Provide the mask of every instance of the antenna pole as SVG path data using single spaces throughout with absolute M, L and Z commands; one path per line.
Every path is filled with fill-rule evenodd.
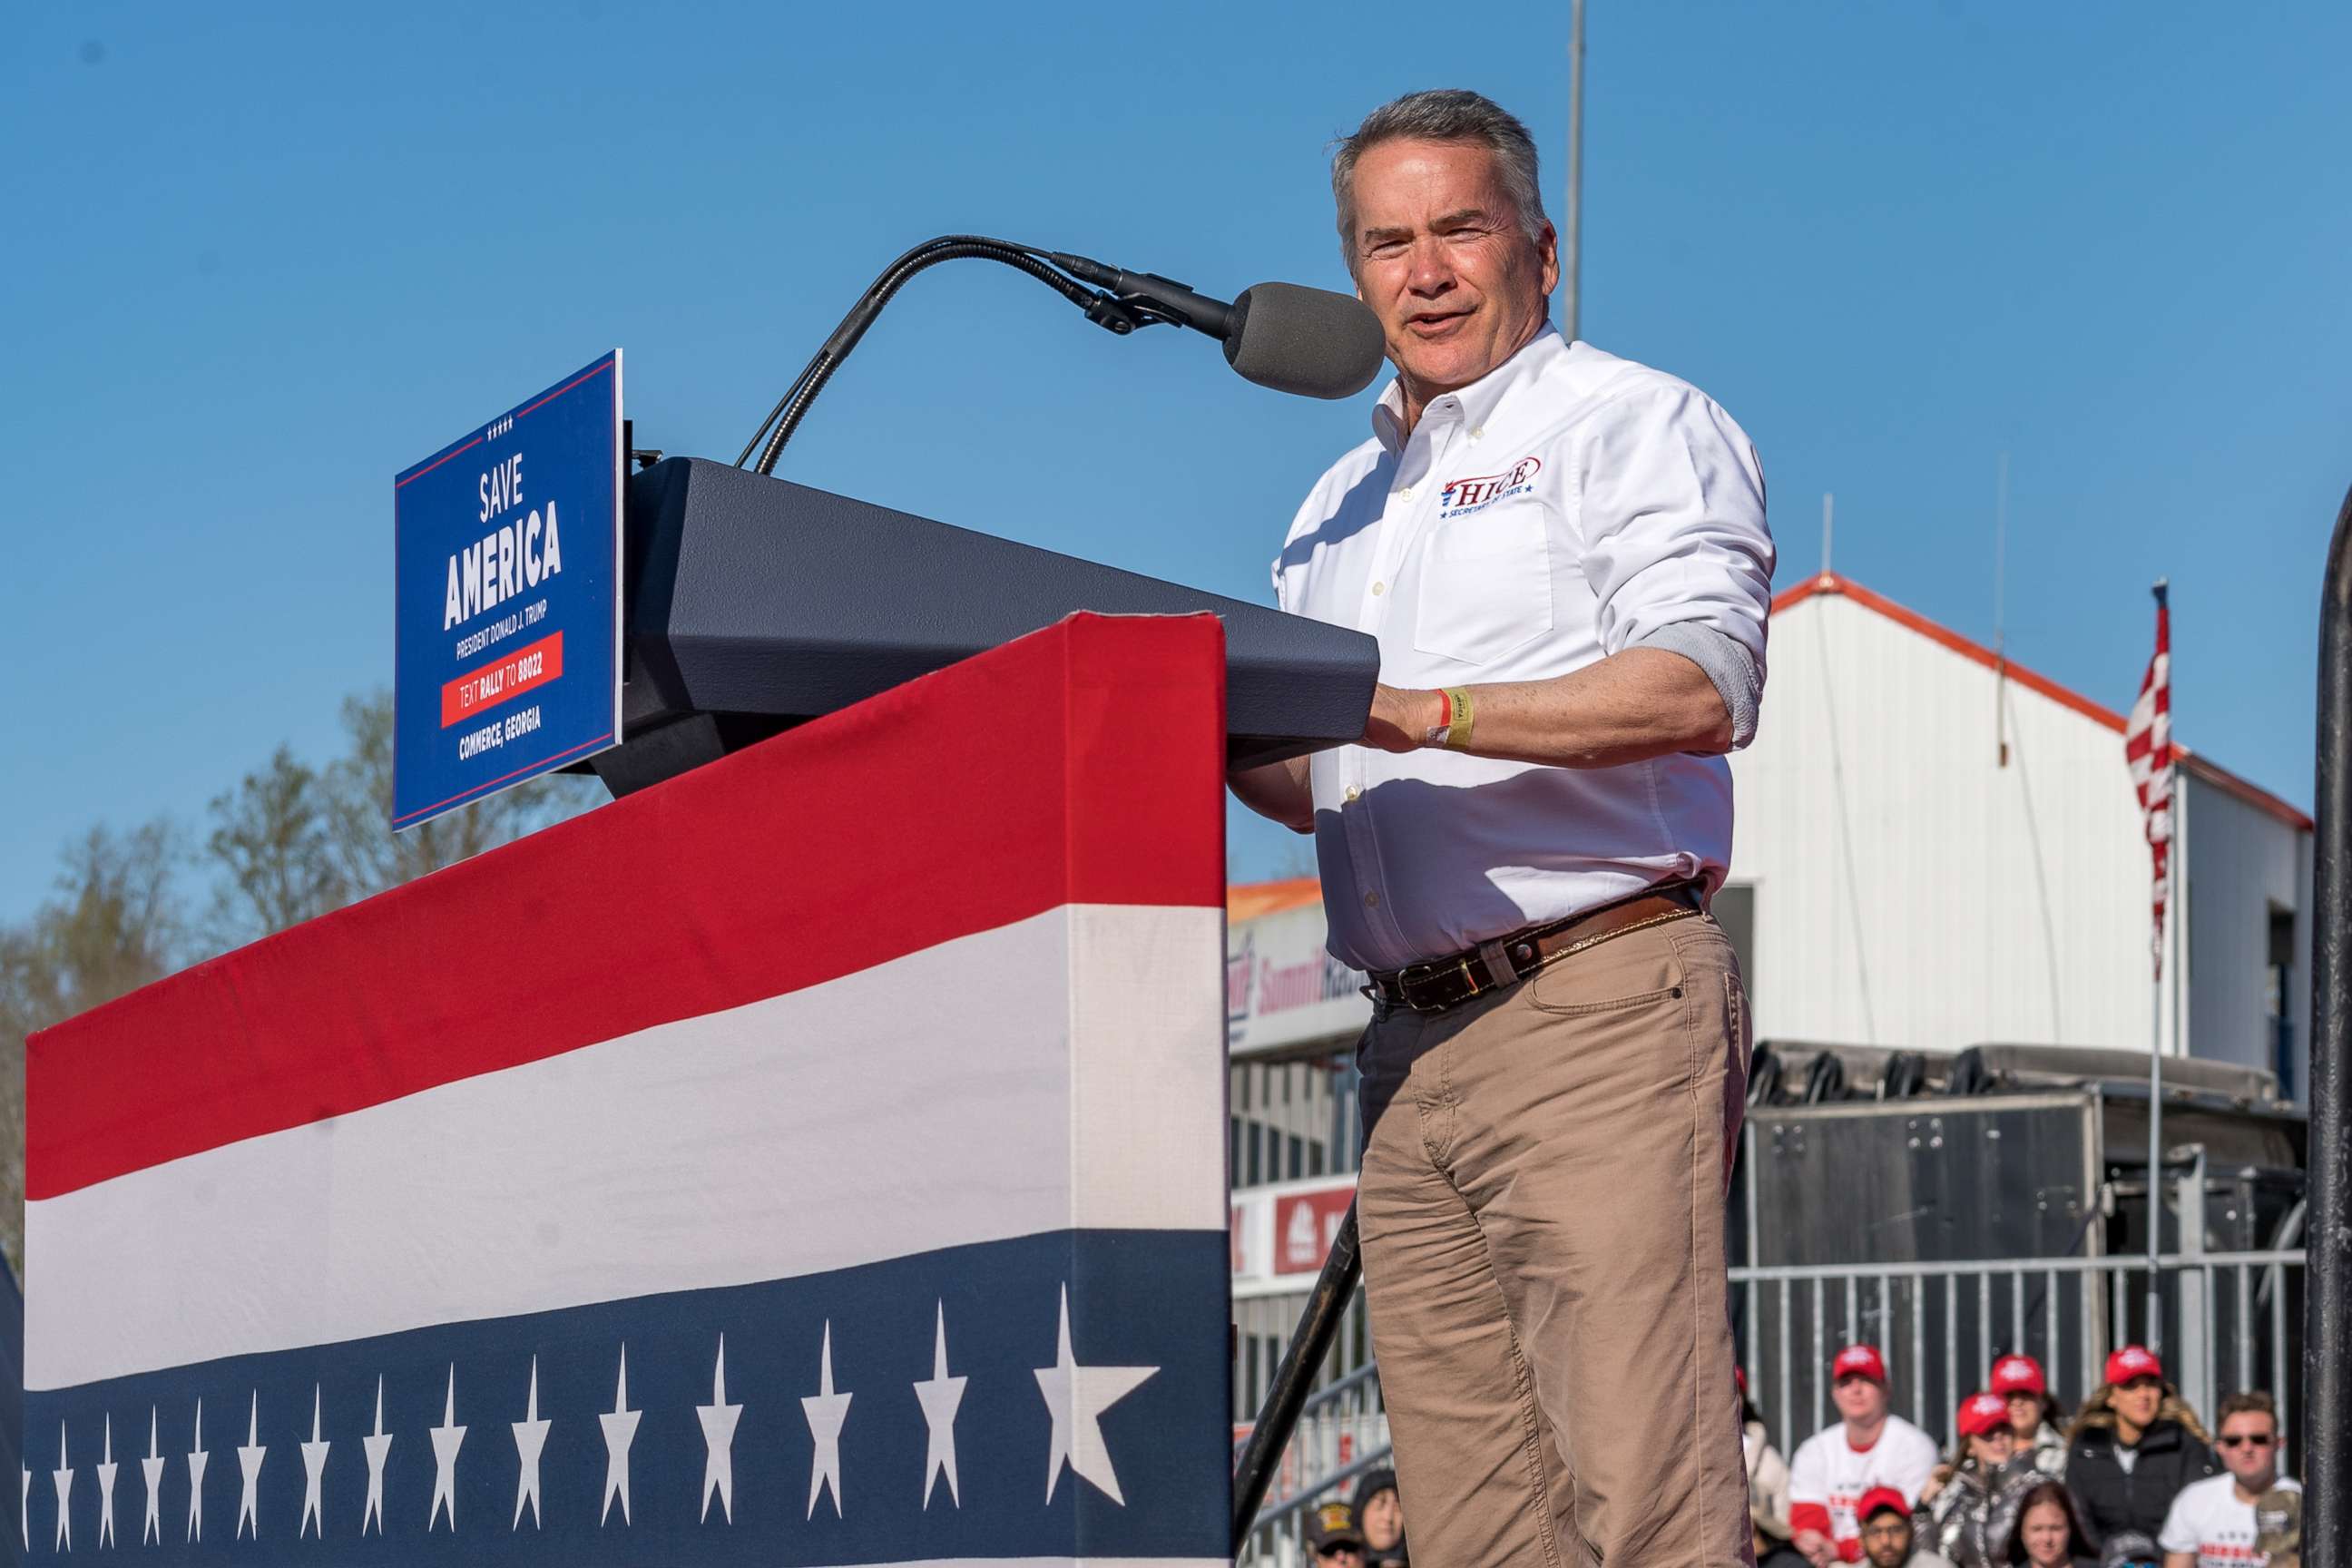
M 1996 690 L 1997 766 L 2006 768 L 2009 759 L 2009 745 L 2006 735 L 2005 584 L 2005 550 L 2009 492 L 2010 455 L 2005 449 L 1999 454 L 1998 468 L 1995 546 L 1994 644 Z
M 1570 80 L 1565 248 L 1561 269 L 1564 287 L 1563 312 L 1566 339 L 1572 343 L 1580 336 L 1580 260 L 1583 127 L 1584 0 L 1572 0 L 1570 49 Z

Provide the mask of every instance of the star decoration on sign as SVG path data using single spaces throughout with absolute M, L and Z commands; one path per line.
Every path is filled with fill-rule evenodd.
M 159 1436 L 159 1414 L 155 1407 L 151 1405 L 151 1438 L 149 1454 L 142 1459 L 141 1466 L 145 1485 L 145 1505 L 142 1532 L 142 1544 L 161 1544 L 160 1489 L 166 1460 L 160 1455 Z
M 68 1510 L 68 1496 L 74 1471 L 68 1464 L 66 1427 L 61 1422 L 60 1432 L 60 1450 L 58 1467 L 52 1474 L 58 1502 L 58 1529 L 52 1550 L 70 1551 L 70 1521 Z
M 256 1390 L 249 1416 L 248 1443 L 236 1449 L 243 1479 L 238 1518 L 233 1531 L 233 1540 L 242 1537 L 249 1527 L 254 1540 L 257 1540 L 257 1480 L 266 1455 L 266 1447 L 257 1442 L 257 1394 Z
M 203 1481 L 209 1458 L 202 1441 L 202 1403 L 199 1397 L 195 1409 L 194 1435 L 192 1440 L 192 1449 L 185 1458 L 190 1478 L 190 1508 L 187 1540 L 191 1542 L 200 1542 L 203 1524 Z
M 551 1421 L 541 1418 L 537 1409 L 537 1363 L 535 1354 L 531 1361 L 525 1419 L 510 1424 L 518 1451 L 520 1468 L 512 1529 L 518 1531 L 526 1499 L 530 1504 L 536 1527 L 543 1530 L 541 1490 L 541 1460 Z
M 626 1351 L 625 1342 L 621 1351 L 614 1411 L 598 1415 L 607 1450 L 607 1468 L 600 1527 L 608 1521 L 613 1501 L 618 1497 L 625 1526 L 630 1525 L 629 1455 L 642 1412 L 627 1409 Z
M 299 1444 L 299 1449 L 305 1471 L 305 1491 L 301 1521 L 298 1525 L 298 1542 L 307 1526 L 318 1539 L 323 1539 L 323 1522 L 320 1492 L 323 1468 L 331 1444 L 321 1438 L 322 1393 L 319 1385 L 314 1383 L 314 1409 L 313 1430 L 310 1440 Z
M 114 1489 L 120 1468 L 111 1454 L 110 1433 L 110 1415 L 105 1420 L 101 1462 L 95 1468 L 101 1496 L 98 1542 L 101 1548 L 111 1548 L 115 1543 L 112 1518 Z
M 382 1538 L 384 1530 L 383 1518 L 384 1468 L 394 1436 L 384 1431 L 383 1412 L 383 1383 L 380 1374 L 375 1403 L 373 1430 L 361 1439 L 369 1474 L 360 1535 L 364 1536 L 371 1519 L 374 1522 L 376 1532 Z
M 1056 1361 L 1053 1366 L 1034 1371 L 1052 1418 L 1047 1498 L 1050 1504 L 1065 1465 L 1121 1505 L 1125 1502 L 1098 1425 L 1103 1412 L 1158 1372 L 1158 1367 L 1084 1366 L 1076 1362 L 1073 1351 L 1066 1284 L 1061 1293 Z
M 949 1375 L 942 1300 L 938 1305 L 933 1377 L 912 1384 L 928 1426 L 923 1501 L 927 1511 L 938 1478 L 944 1475 L 953 1502 L 961 1508 L 953 1426 L 968 1378 Z
M 820 1391 L 815 1396 L 804 1396 L 802 1401 L 814 1445 L 807 1517 L 812 1519 L 819 1496 L 829 1486 L 837 1518 L 843 1517 L 840 1469 L 839 1437 L 853 1396 L 847 1393 L 835 1394 L 830 1354 L 830 1320 L 826 1321 L 821 1352 Z
M 450 1531 L 455 1534 L 455 1463 L 467 1428 L 455 1422 L 454 1415 L 454 1364 L 450 1365 L 443 1425 L 427 1429 L 435 1458 L 436 1478 L 428 1520 L 428 1535 L 446 1507 Z
M 993 1449 L 1010 1440 L 1027 1455 L 1039 1436 L 1049 1439 L 1045 1509 L 1071 1507 L 1058 1501 L 1063 1471 L 1074 1472 L 1074 1494 L 1088 1484 L 1120 1508 L 1127 1503 L 1105 1435 L 1115 1431 L 1123 1448 L 1146 1443 L 1136 1424 L 1144 1411 L 1116 1416 L 1115 1406 L 1167 1367 L 1087 1364 L 1076 1354 L 1073 1310 L 1066 1277 L 1060 1286 L 1055 1354 L 1034 1373 L 1050 1420 L 1050 1436 L 1034 1427 L 1034 1406 L 1021 1407 L 1019 1400 L 975 1402 L 972 1423 L 958 1427 L 973 1377 L 956 1373 L 947 1336 L 943 1293 L 935 1298 L 932 1363 L 926 1377 L 909 1381 L 916 1408 L 886 1395 L 860 1422 L 860 1471 L 875 1468 L 881 1502 L 863 1506 L 860 1527 L 897 1531 L 906 1499 L 889 1500 L 921 1452 L 920 1506 L 927 1518 L 944 1480 L 949 1510 L 961 1510 L 959 1436 Z M 607 1463 L 598 1520 L 600 1530 L 610 1528 L 616 1500 L 624 1532 L 633 1537 L 635 1438 L 648 1432 L 649 1486 L 658 1483 L 656 1503 L 673 1509 L 688 1499 L 672 1476 L 688 1456 L 674 1450 L 688 1439 L 680 1407 L 691 1405 L 706 1451 L 697 1524 L 707 1531 L 715 1503 L 722 1530 L 733 1530 L 734 1447 L 747 1405 L 797 1396 L 808 1427 L 813 1454 L 804 1517 L 809 1521 L 829 1495 L 837 1521 L 845 1520 L 844 1436 L 855 1395 L 835 1378 L 829 1315 L 822 1318 L 816 1389 L 803 1395 L 805 1371 L 772 1365 L 737 1344 L 736 1386 L 730 1390 L 728 1339 L 743 1339 L 741 1321 L 683 1329 L 688 1342 L 709 1332 L 716 1342 L 708 1404 L 662 1384 L 649 1410 L 632 1408 L 625 1342 L 618 1346 L 614 1405 L 598 1416 Z M 391 1434 L 385 1427 L 390 1373 L 378 1375 L 371 1431 L 359 1431 L 362 1407 L 344 1409 L 345 1426 L 331 1442 L 324 1427 L 323 1364 L 310 1352 L 295 1363 L 314 1373 L 312 1422 L 306 1439 L 295 1429 L 304 1482 L 294 1542 L 324 1541 L 325 1471 L 334 1446 L 359 1443 L 366 1457 L 367 1482 L 359 1535 L 388 1533 L 384 1516 Z M 540 1409 L 538 1357 L 525 1345 L 512 1352 L 528 1360 L 525 1409 L 509 1426 L 517 1454 L 517 1488 L 509 1531 L 518 1534 L 527 1508 L 537 1533 L 547 1531 L 544 1468 L 551 1458 L 558 1465 L 555 1530 L 583 1528 L 592 1452 L 572 1442 L 547 1450 L 553 1422 Z M 57 1491 L 56 1552 L 71 1551 L 75 1483 L 82 1468 L 93 1471 L 96 1548 L 104 1551 L 119 1545 L 115 1508 L 120 1472 L 132 1467 L 113 1454 L 111 1409 L 77 1405 L 68 1411 L 44 1407 L 39 1421 L 61 1415 L 58 1456 L 51 1477 Z M 241 1445 L 232 1442 L 242 1480 L 232 1539 L 258 1542 L 260 1511 L 267 1500 L 278 1553 L 296 1494 L 290 1472 L 275 1483 L 269 1500 L 258 1495 L 268 1447 L 259 1439 L 257 1376 L 249 1397 L 247 1435 Z M 435 1472 L 426 1527 L 428 1537 L 446 1524 L 455 1541 L 458 1460 L 468 1427 L 456 1419 L 454 1359 L 446 1363 L 443 1419 L 428 1428 Z M 163 1485 L 170 1464 L 161 1447 L 160 1405 L 151 1404 L 149 1444 L 138 1465 L 144 1484 L 141 1544 L 163 1544 Z M 1021 1338 L 1034 1332 L 1034 1288 L 1013 1302 L 1011 1322 L 985 1322 L 970 1303 L 960 1307 L 961 1358 L 969 1363 L 983 1334 Z M 192 1548 L 203 1542 L 205 1486 L 209 1455 L 203 1436 L 203 1400 L 197 1399 L 186 1458 L 189 1491 L 187 1540 Z M 1096 1325 L 1090 1342 L 1099 1352 L 1128 1348 L 1150 1322 L 1111 1325 L 1083 1291 L 1078 1305 Z M 101 1456 L 80 1468 L 71 1461 L 70 1422 L 87 1423 L 93 1414 L 101 1419 Z M 870 1348 L 853 1332 L 847 1350 L 851 1380 L 871 1378 Z M 20 1469 L 20 1542 L 29 1546 L 29 1494 L 35 1475 L 27 1462 Z M 680 1348 L 677 1325 L 664 1321 L 656 1349 L 659 1371 Z M 347 1454 L 337 1495 L 345 1500 L 359 1482 Z M 496 1380 L 511 1374 L 511 1359 L 468 1373 Z M 756 1515 L 760 1480 L 775 1479 L 765 1460 L 751 1471 Z M 764 1517 L 745 1523 L 759 1533 L 789 1522 Z M 985 1510 L 999 1510 L 1005 1502 L 983 1483 Z M 475 1512 L 480 1512 L 481 1488 L 501 1484 L 478 1474 Z M 1171 1385 L 1150 1404 L 1154 1415 L 1175 1394 Z M 1131 1453 L 1129 1481 L 1145 1484 Z M 917 1450 L 915 1417 L 922 1416 L 923 1447 Z M 562 1378 L 586 1369 L 560 1365 L 558 1391 Z M 273 1374 L 273 1399 L 288 1392 Z M 786 1336 L 805 1331 L 803 1316 Z M 477 1454 L 476 1468 L 499 1462 Z M 422 1486 L 421 1471 L 403 1485 Z M 1020 1512 L 1039 1505 L 1034 1492 Z M 943 1517 L 938 1528 L 957 1528 Z
M 703 1489 L 701 1521 L 706 1521 L 713 1494 L 719 1498 L 726 1521 L 731 1524 L 732 1469 L 731 1445 L 742 1406 L 728 1403 L 725 1381 L 724 1336 L 720 1334 L 715 1367 L 711 1405 L 696 1407 L 705 1439 L 707 1454 Z

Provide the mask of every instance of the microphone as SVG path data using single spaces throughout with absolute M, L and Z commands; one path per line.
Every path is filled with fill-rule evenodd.
M 741 468 L 760 450 L 754 472 L 767 476 L 811 405 L 883 309 L 912 276 L 949 259 L 973 258 L 995 261 L 1028 274 L 1059 292 L 1097 324 L 1120 336 L 1155 323 L 1188 326 L 1223 342 L 1227 363 L 1245 379 L 1277 391 L 1330 400 L 1351 396 L 1371 384 L 1384 357 L 1384 334 L 1375 315 L 1357 299 L 1334 292 L 1277 282 L 1260 283 L 1229 304 L 1198 294 L 1188 285 L 1153 274 L 1128 272 L 1088 258 L 977 236 L 941 236 L 905 252 L 877 279 L 783 394 L 736 462 Z
M 1376 316 L 1356 298 L 1330 291 L 1279 282 L 1255 284 L 1230 304 L 1196 293 L 1189 285 L 1154 274 L 1131 272 L 1074 254 L 1044 252 L 1041 257 L 1082 281 L 1109 292 L 1120 301 L 1223 341 L 1227 363 L 1245 379 L 1278 391 L 1329 400 L 1350 397 L 1370 384 L 1383 362 L 1384 338 Z

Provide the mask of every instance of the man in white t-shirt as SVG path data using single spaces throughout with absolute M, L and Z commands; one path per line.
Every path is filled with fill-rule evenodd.
M 2176 1496 L 2158 1536 L 2166 1568 L 2263 1568 L 2269 1559 L 2258 1545 L 2257 1501 L 2274 1489 L 2300 1492 L 2299 1482 L 2278 1475 L 2279 1434 L 2274 1401 L 2264 1392 L 2232 1394 L 2221 1406 L 2216 1447 L 2227 1473 L 2189 1484 Z
M 1832 1399 L 1842 1420 L 1801 1443 L 1790 1462 L 1790 1513 L 1794 1546 L 1818 1568 L 1861 1561 L 1864 1555 L 1858 1506 L 1866 1494 L 1884 1486 L 1900 1493 L 1906 1507 L 1914 1505 L 1939 1457 L 1934 1441 L 1917 1427 L 1890 1413 L 1885 1363 L 1876 1347 L 1859 1343 L 1843 1349 L 1832 1363 Z

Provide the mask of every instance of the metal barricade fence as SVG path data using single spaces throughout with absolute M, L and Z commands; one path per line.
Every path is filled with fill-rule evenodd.
M 1362 1475 L 1387 1464 L 1391 1450 L 1376 1366 L 1367 1363 L 1308 1396 L 1240 1562 L 1293 1568 L 1307 1560 L 1303 1546 L 1306 1515 L 1312 1507 L 1334 1496 L 1351 1498 L 1354 1481 Z M 1236 1431 L 1235 1454 L 1246 1436 L 1246 1428 Z
M 2053 1391 L 2071 1410 L 2097 1386 L 2108 1351 L 2148 1339 L 2145 1319 L 2147 1260 L 2135 1257 L 1738 1268 L 1731 1271 L 1734 1319 L 1750 1394 L 1782 1453 L 1836 1418 L 1830 1402 L 1829 1363 L 1842 1345 L 1860 1342 L 1877 1345 L 1885 1359 L 1895 1410 L 1945 1442 L 1958 1402 L 1981 1387 L 1996 1357 L 2019 1351 L 2041 1362 Z M 2261 1387 L 2274 1394 L 2291 1452 L 2299 1437 L 2304 1252 L 2292 1250 L 2176 1254 L 2160 1258 L 2164 1364 L 2187 1402 L 2207 1419 L 2221 1398 L 2236 1390 Z
M 1828 1363 L 1846 1342 L 1874 1343 L 1886 1360 L 1894 1408 L 1945 1445 L 1958 1402 L 1982 1386 L 1992 1361 L 2015 1350 L 2034 1356 L 2070 1411 L 2099 1384 L 2105 1355 L 2125 1343 L 2145 1342 L 2146 1257 L 1735 1268 L 1730 1271 L 1733 1319 L 1748 1389 L 1782 1455 L 1836 1418 L 1829 1401 Z M 2303 1250 L 2172 1254 L 2159 1258 L 2165 1366 L 2189 1405 L 2209 1422 L 2220 1399 L 2239 1389 L 2263 1388 L 2277 1401 L 2290 1468 L 2302 1435 Z M 1390 1447 L 1376 1365 L 1363 1365 L 1311 1395 L 1240 1563 L 1295 1568 L 1307 1560 L 1302 1544 L 1307 1514 L 1317 1502 L 1350 1494 L 1357 1477 L 1389 1463 Z

